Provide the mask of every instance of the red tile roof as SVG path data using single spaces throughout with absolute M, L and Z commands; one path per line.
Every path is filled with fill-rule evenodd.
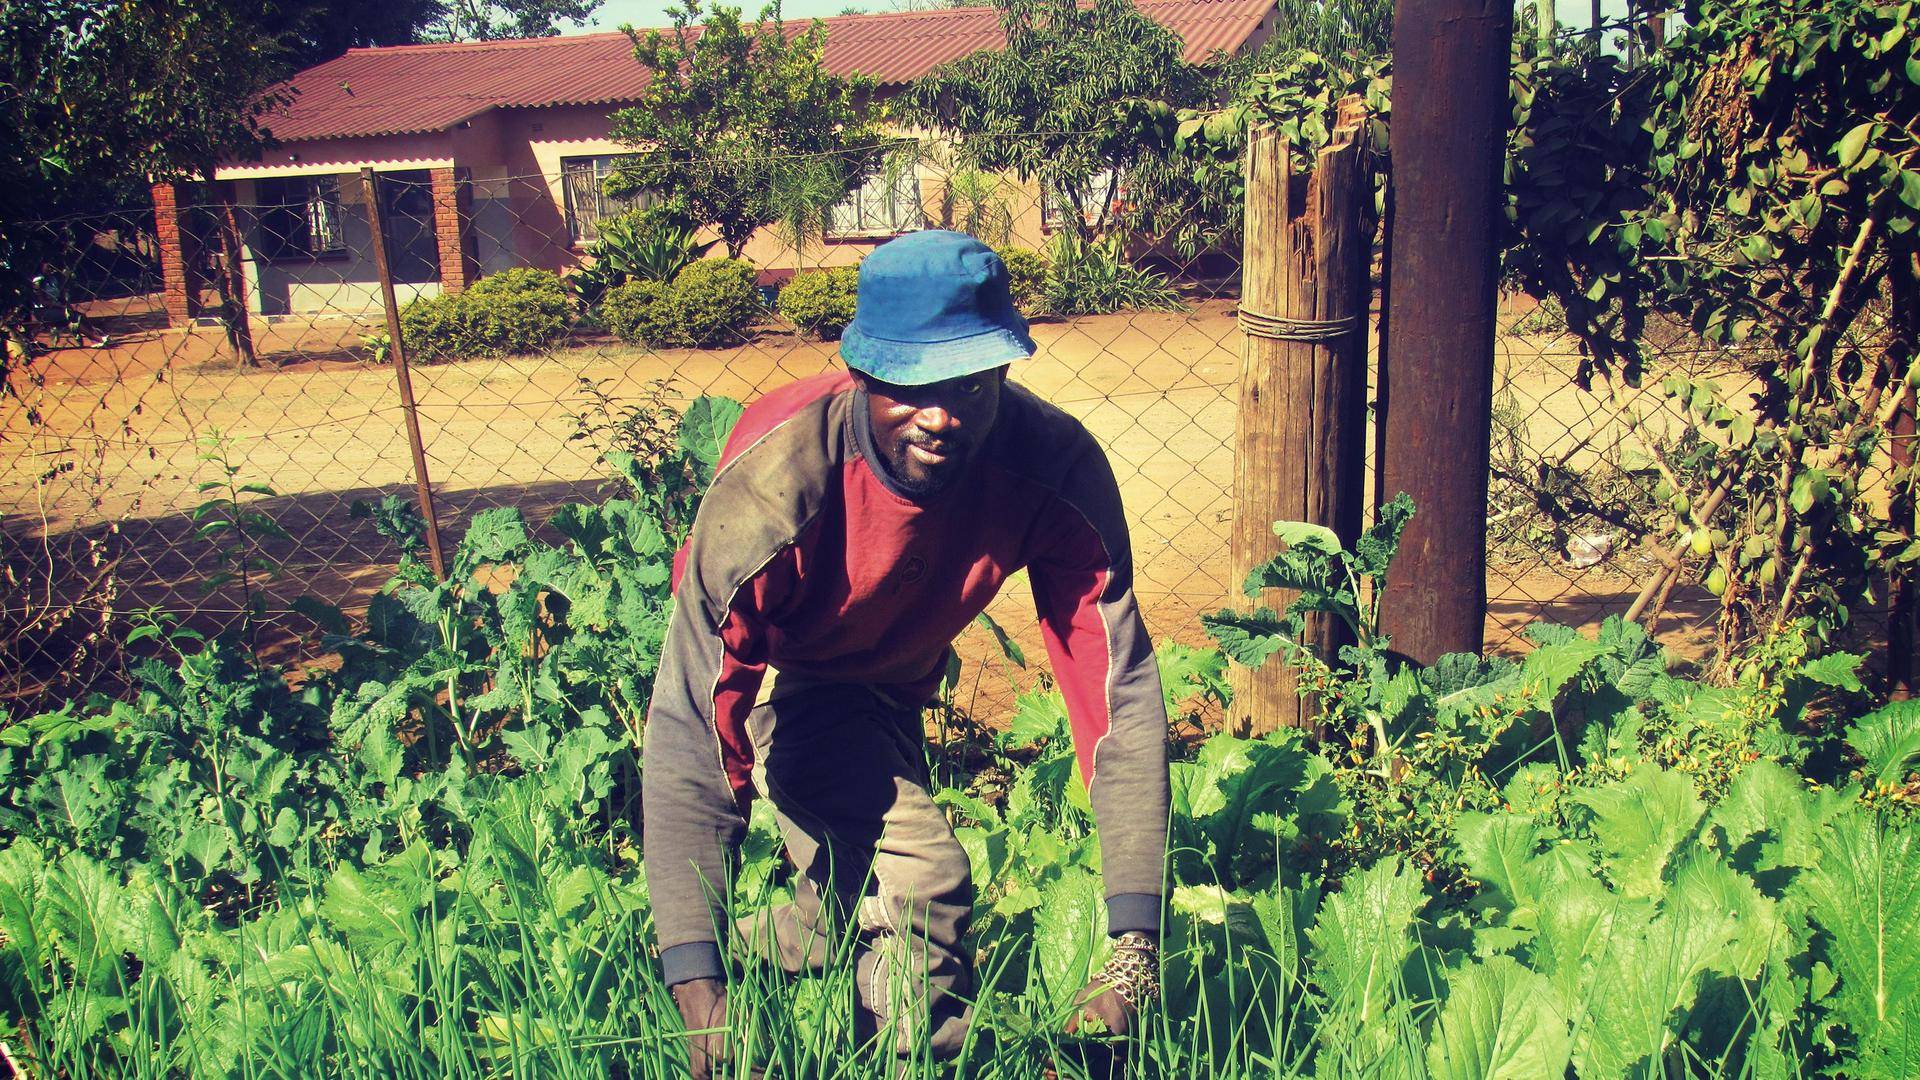
M 266 125 L 282 141 L 440 131 L 492 108 L 615 103 L 636 99 L 646 80 L 623 32 L 547 38 L 357 49 L 297 74 L 288 83 L 297 96 Z M 995 13 L 991 8 L 956 8 L 925 11 L 827 17 L 826 67 L 839 74 L 862 73 L 890 86 L 910 82 L 941 64 L 1005 41 Z M 1141 11 L 1181 35 L 1187 60 L 1201 63 L 1219 50 L 1230 54 L 1242 48 L 1274 7 L 1274 0 L 1138 0 Z M 788 31 L 797 32 L 808 23 L 793 20 Z

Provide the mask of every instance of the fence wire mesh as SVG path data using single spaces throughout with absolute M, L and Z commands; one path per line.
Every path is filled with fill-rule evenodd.
M 146 613 L 167 612 L 206 634 L 228 628 L 258 602 L 260 650 L 283 661 L 319 655 L 313 627 L 290 609 L 304 595 L 360 613 L 399 555 L 366 511 L 386 496 L 412 499 L 414 479 L 359 175 L 214 184 L 214 202 L 47 223 L 46 303 L 36 351 L 0 402 L 0 696 L 21 709 L 48 691 L 69 692 L 124 672 L 126 630 Z M 426 467 L 448 544 L 480 509 L 512 504 L 538 523 L 555 506 L 602 495 L 607 428 L 629 406 L 716 394 L 745 400 L 839 364 L 835 342 L 797 328 L 772 300 L 793 274 L 849 265 L 896 232 L 929 226 L 969 228 L 999 247 L 1057 251 L 1067 220 L 1024 185 L 918 163 L 905 181 L 892 169 L 824 217 L 825 233 L 797 246 L 783 227 L 764 227 L 744 248 L 768 305 L 699 348 L 624 341 L 588 306 L 555 339 L 516 353 L 431 360 L 409 340 Z M 1194 250 L 1118 232 L 1113 246 L 1078 255 L 1110 262 L 1084 272 L 1070 302 L 1033 312 L 1038 351 L 1013 377 L 1082 420 L 1109 452 L 1129 515 L 1143 615 L 1155 636 L 1202 642 L 1197 616 L 1226 602 L 1241 334 L 1236 326 L 1239 243 Z M 1638 386 L 1576 380 L 1578 349 L 1528 297 L 1505 305 L 1498 343 L 1488 583 L 1490 647 L 1523 648 L 1518 628 L 1535 617 L 1586 624 L 1625 607 L 1648 576 L 1652 449 L 1677 431 L 1678 413 L 1659 391 L 1658 368 L 1707 372 L 1728 360 L 1677 332 L 1656 345 L 1655 375 Z M 392 276 L 400 304 L 428 301 L 519 265 L 563 271 L 570 286 L 610 220 L 629 209 L 571 169 L 556 174 L 483 178 L 446 171 L 385 174 L 379 187 Z M 1039 638 L 1022 590 L 1009 590 L 992 613 L 1031 648 Z M 241 539 L 202 506 L 224 497 L 269 523 Z M 1712 608 L 1683 590 L 1670 609 L 1698 617 Z M 1667 623 L 1676 640 L 1704 632 L 1686 617 Z

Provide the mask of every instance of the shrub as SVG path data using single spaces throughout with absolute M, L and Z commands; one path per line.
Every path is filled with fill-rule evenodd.
M 671 285 L 656 281 L 634 280 L 607 290 L 598 310 L 607 330 L 624 342 L 657 348 L 678 343 L 679 338 L 672 310 Z
M 558 274 L 529 268 L 515 268 L 488 276 L 460 293 L 419 299 L 409 303 L 400 316 L 409 359 L 427 361 L 533 352 L 550 346 L 567 332 L 572 309 L 568 291 Z
M 1023 311 L 1034 310 L 1042 299 L 1049 266 L 1044 257 L 1028 248 L 1009 245 L 998 252 L 1009 272 L 1010 288 L 1015 305 Z
M 671 291 L 672 313 L 687 343 L 698 348 L 738 340 L 765 310 L 752 264 L 740 259 L 696 260 L 674 278 Z
M 402 338 L 406 345 L 408 358 L 415 363 L 479 354 L 468 316 L 469 308 L 462 304 L 457 293 L 418 298 L 407 304 L 401 311 Z
M 714 242 L 696 242 L 696 229 L 657 209 L 634 211 L 602 221 L 597 228 L 597 238 L 587 247 L 585 263 L 567 279 L 584 307 L 591 308 L 598 304 L 607 290 L 634 280 L 671 281 L 682 269 L 704 255 Z
M 779 293 L 777 307 L 780 315 L 799 329 L 823 340 L 836 340 L 855 314 L 859 268 L 850 266 L 803 272 L 795 276 Z
M 683 269 L 670 284 L 638 280 L 608 290 L 599 308 L 601 322 L 622 341 L 654 348 L 673 346 L 705 347 L 738 340 L 764 310 L 752 265 L 744 260 L 700 260 Z
M 1178 311 L 1183 307 L 1178 295 L 1164 276 L 1132 266 L 1120 253 L 1117 238 L 1082 243 L 1067 232 L 1056 237 L 1039 309 L 1049 314 L 1064 316 L 1111 313 L 1132 310 Z

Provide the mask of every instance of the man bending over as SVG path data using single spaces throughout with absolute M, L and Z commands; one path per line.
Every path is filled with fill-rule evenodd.
M 850 372 L 812 376 L 764 396 L 741 415 L 675 569 L 678 592 L 644 735 L 644 853 L 666 978 L 689 1030 L 726 1026 L 722 932 L 794 972 L 820 967 L 834 948 L 836 926 L 853 929 L 863 1023 L 905 1053 L 926 1042 L 938 1056 L 958 1051 L 970 1019 L 971 959 L 961 948 L 974 903 L 967 856 L 929 793 L 921 712 L 945 668 L 950 645 L 1015 572 L 1025 567 L 1099 828 L 1114 958 L 1082 993 L 1083 1011 L 1124 1033 L 1155 986 L 1168 796 L 1164 708 L 1154 656 L 1134 599 L 1129 541 L 1116 482 L 1103 452 L 1080 423 L 1006 379 L 1008 364 L 1035 351 L 998 255 L 969 235 L 927 230 L 882 245 L 861 265 L 856 315 L 840 345 Z M 743 837 L 747 805 L 758 794 L 771 802 L 796 875 L 794 902 L 728 926 L 722 920 L 726 855 Z M 695 1037 L 691 1052 L 697 1077 L 727 1052 L 724 1034 Z

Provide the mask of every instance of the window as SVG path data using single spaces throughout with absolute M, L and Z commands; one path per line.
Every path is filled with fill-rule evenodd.
M 1120 199 L 1121 189 L 1116 182 L 1116 171 L 1109 167 L 1088 176 L 1084 187 L 1074 199 L 1082 221 L 1089 226 L 1099 222 L 1102 216 L 1101 211 L 1104 205 L 1116 202 Z M 1049 190 L 1043 200 L 1043 228 L 1049 231 L 1058 230 L 1062 224 L 1062 213 L 1057 198 Z
M 338 177 L 333 176 L 264 178 L 256 182 L 258 249 L 260 257 L 271 260 L 336 255 L 345 252 Z
M 616 169 L 621 156 L 562 158 L 562 181 L 568 230 L 574 243 L 589 243 L 598 237 L 598 222 L 633 210 L 646 208 L 657 201 L 650 192 L 619 198 L 609 197 L 604 192 L 604 181 Z
M 845 199 L 830 209 L 827 230 L 829 237 L 891 235 L 918 230 L 923 227 L 923 210 L 921 204 L 917 165 L 909 155 L 904 159 L 885 166 Z

